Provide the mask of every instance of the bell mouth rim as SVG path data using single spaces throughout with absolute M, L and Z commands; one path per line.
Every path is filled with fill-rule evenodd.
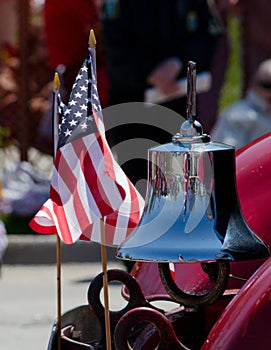
M 143 254 L 140 255 L 135 253 L 134 256 L 128 256 L 125 253 L 126 248 L 122 248 L 121 244 L 116 250 L 116 252 L 115 257 L 121 260 L 131 261 L 144 262 L 149 263 L 147 262 L 168 263 L 186 264 L 203 263 L 207 263 L 228 262 L 242 261 L 240 260 L 236 260 L 230 253 L 226 252 L 219 251 L 217 254 L 209 257 L 195 258 L 183 258 L 183 257 L 179 255 L 178 257 L 174 258 L 166 257 L 168 258 L 157 257 L 156 259 L 143 257 Z

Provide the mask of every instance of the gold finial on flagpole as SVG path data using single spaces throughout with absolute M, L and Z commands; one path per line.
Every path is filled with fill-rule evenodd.
M 59 90 L 60 86 L 60 82 L 58 73 L 56 72 L 55 71 L 53 85 L 54 91 L 55 91 Z
M 91 28 L 89 37 L 89 41 L 88 44 L 89 42 L 89 47 L 91 48 L 95 48 L 96 46 L 96 42 L 97 44 L 95 36 L 93 28 L 92 30 Z

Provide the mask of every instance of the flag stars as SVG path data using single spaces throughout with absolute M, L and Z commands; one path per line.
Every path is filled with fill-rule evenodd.
M 73 100 L 72 99 L 69 103 L 70 106 L 73 106 L 77 104 L 77 101 Z
M 82 117 L 82 113 L 79 111 L 78 111 L 74 114 L 76 118 L 78 118 Z
M 93 97 L 96 101 L 98 101 L 98 97 L 97 94 L 96 95 L 94 92 Z
M 67 142 L 72 142 L 73 138 L 73 132 L 75 138 L 80 137 L 81 133 L 84 135 L 97 129 L 93 116 L 90 116 L 91 111 L 98 113 L 101 109 L 96 82 L 95 69 L 90 65 L 88 65 L 86 60 L 84 65 L 81 69 L 73 85 L 73 86 L 68 105 L 64 105 L 59 114 L 61 118 L 61 128 L 59 134 L 59 146 Z M 88 62 L 92 64 L 93 60 Z
M 80 90 L 84 92 L 86 92 L 87 91 L 87 87 L 85 86 L 80 86 Z
M 81 129 L 84 130 L 88 129 L 87 128 L 87 123 L 85 122 L 84 121 L 81 125 Z
M 82 96 L 82 94 L 78 92 L 76 92 L 75 95 L 75 97 L 80 99 Z
M 73 131 L 69 129 L 65 129 L 67 130 L 64 132 L 65 137 L 71 136 L 72 132 Z
M 77 121 L 73 119 L 69 122 L 69 123 L 71 127 L 74 126 L 78 125 L 77 124 Z
M 62 126 L 64 123 L 65 125 L 66 119 L 64 116 L 62 119 L 62 124 L 61 122 Z

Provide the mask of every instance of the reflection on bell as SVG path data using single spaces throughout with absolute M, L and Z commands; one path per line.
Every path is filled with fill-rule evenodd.
M 159 146 L 149 150 L 149 165 L 148 186 L 146 198 L 146 206 L 141 221 L 133 233 L 117 250 L 117 256 L 124 259 L 165 262 L 231 260 L 244 260 L 263 257 L 269 255 L 268 247 L 249 229 L 241 214 L 236 193 L 234 163 L 234 148 L 227 145 L 210 142 L 196 142 L 187 144 L 173 143 Z
M 123 259 L 141 261 L 174 262 L 207 262 L 221 260 L 231 261 L 246 260 L 267 257 L 270 253 L 268 248 L 247 225 L 240 210 L 235 181 L 235 151 L 233 147 L 225 144 L 212 142 L 209 136 L 202 133 L 201 125 L 191 117 L 182 124 L 180 134 L 173 136 L 173 142 L 153 148 L 148 151 L 148 184 L 144 211 L 140 223 L 131 236 L 117 248 L 117 257 Z

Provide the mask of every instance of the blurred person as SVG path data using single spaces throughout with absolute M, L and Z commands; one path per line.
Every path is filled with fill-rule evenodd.
M 178 89 L 177 80 L 181 77 L 186 77 L 188 60 L 195 61 L 197 65 L 197 72 L 210 70 L 213 55 L 216 47 L 217 37 L 221 35 L 222 28 L 219 20 L 211 9 L 214 5 L 212 1 L 196 0 L 155 1 L 117 0 L 105 0 L 103 5 L 102 18 L 105 50 L 107 55 L 110 84 L 109 105 L 114 105 L 119 103 L 144 101 L 144 92 L 149 87 L 155 87 L 164 94 L 170 94 Z M 166 106 L 185 116 L 186 112 L 186 97 L 166 102 Z M 208 6 L 209 2 L 213 5 Z
M 198 113 L 199 117 L 203 126 L 204 132 L 209 133 L 212 129 L 216 121 L 219 110 L 219 101 L 223 85 L 225 81 L 225 76 L 229 59 L 230 47 L 230 42 L 228 26 L 229 15 L 231 7 L 228 0 L 214 0 L 212 8 L 216 13 L 215 16 L 222 22 L 222 33 L 218 37 L 215 51 L 212 60 L 210 70 L 212 78 L 212 83 L 210 88 L 208 91 L 198 94 L 197 98 L 198 106 L 199 104 Z
M 210 0 L 148 0 L 104 0 L 102 11 L 102 27 L 108 68 L 109 86 L 109 106 L 134 102 L 144 102 L 146 89 L 155 88 L 165 95 L 174 94 L 178 89 L 178 80 L 187 76 L 187 69 L 188 61 L 195 61 L 197 73 L 210 70 L 218 39 L 222 33 L 222 23 L 217 14 L 214 2 Z M 147 168 L 146 159 L 142 159 L 140 149 L 145 148 L 144 152 L 147 156 L 147 148 L 160 144 L 171 142 L 172 134 L 178 132 L 181 124 L 180 114 L 186 118 L 186 96 L 175 98 L 159 104 L 170 109 L 159 114 L 156 108 L 148 106 L 126 114 L 126 122 L 121 123 L 115 128 L 110 127 L 107 133 L 111 148 L 118 146 L 117 154 L 120 165 L 134 184 L 143 179 L 147 179 Z M 105 116 L 105 123 L 110 126 L 115 118 L 120 118 L 120 114 L 107 112 Z M 157 113 L 155 125 L 147 125 L 151 115 Z M 201 120 L 200 107 L 198 103 L 198 119 L 202 124 L 205 132 L 205 121 Z M 172 123 L 171 112 L 178 112 L 176 124 Z M 138 140 L 129 149 L 128 140 Z M 135 158 L 126 160 L 129 154 Z M 145 190 L 137 187 L 143 195 Z M 165 118 L 167 123 L 166 128 L 164 126 Z M 147 139 L 151 142 L 142 142 Z M 172 133 L 171 130 L 178 125 Z
M 267 59 L 260 64 L 252 80 L 246 96 L 229 107 L 219 116 L 211 134 L 213 140 L 231 145 L 238 149 L 249 143 L 259 137 L 271 131 L 271 59 Z
M 0 55 L 1 53 L 0 60 L 0 66 L 5 60 L 7 53 L 8 55 L 7 49 L 12 48 L 16 45 L 17 33 L 17 22 L 18 22 L 16 10 L 16 0 L 0 0 Z
M 48 99 L 52 76 L 52 71 L 48 65 L 48 59 L 46 47 L 44 43 L 43 33 L 43 29 L 40 24 L 32 24 L 27 32 L 26 49 L 28 54 L 27 59 L 28 85 L 29 91 L 25 92 L 27 95 L 28 115 L 27 117 L 29 122 L 27 126 L 32 131 L 27 134 L 27 143 L 29 147 L 34 147 L 43 153 L 51 154 L 51 144 L 39 134 L 39 124 L 44 114 L 48 109 Z M 6 137 L 4 147 L 15 141 L 20 143 L 22 134 L 21 126 L 20 101 L 20 97 L 22 86 L 21 77 L 19 47 L 14 47 L 6 56 L 0 69 L 0 121 L 1 129 L 5 130 Z
M 241 64 L 243 73 L 243 94 L 245 94 L 253 77 L 254 76 L 259 65 L 262 61 L 271 57 L 271 42 L 269 38 L 269 34 L 271 30 L 271 23 L 270 19 L 271 11 L 271 0 L 228 0 L 231 6 L 231 10 L 235 12 L 239 18 L 240 24 L 241 55 L 242 60 Z
M 102 107 L 106 105 L 108 97 L 107 78 L 105 59 L 103 51 L 103 46 L 100 33 L 101 32 L 100 11 L 100 0 L 80 0 L 76 1 L 68 0 L 45 0 L 44 7 L 44 27 L 50 65 L 55 71 L 59 66 L 61 78 L 61 90 L 63 102 L 67 103 L 75 78 L 83 62 L 87 55 L 88 43 L 90 29 L 94 30 L 97 41 L 97 74 L 99 95 Z

